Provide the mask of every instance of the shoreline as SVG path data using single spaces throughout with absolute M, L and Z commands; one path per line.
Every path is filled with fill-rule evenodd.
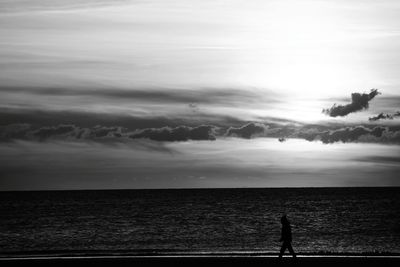
M 185 258 L 267 258 L 269 259 L 278 258 L 278 255 L 238 255 L 234 254 L 222 255 L 218 254 L 202 255 L 197 255 L 191 254 L 185 255 L 181 255 L 175 254 L 177 255 L 43 255 L 31 256 L 33 255 L 25 256 L 0 256 L 0 261 L 15 260 L 47 260 L 60 259 L 64 260 L 73 259 L 150 259 Z M 356 258 L 375 259 L 384 258 L 399 259 L 400 261 L 400 255 L 388 255 L 384 256 L 380 255 L 305 255 L 301 254 L 296 256 L 299 258 L 347 258 L 352 259 L 350 258 L 358 259 Z M 290 255 L 284 255 L 283 258 L 294 258 Z
M 295 259 L 289 255 L 285 255 L 280 261 L 276 255 L 241 255 L 237 254 L 233 255 L 190 255 L 186 255 L 95 255 L 66 256 L 52 255 L 44 255 L 12 257 L 0 257 L 0 266 L 55 266 L 59 267 L 64 266 L 74 266 L 78 264 L 82 264 L 86 266 L 139 266 L 172 266 L 176 267 L 183 266 L 199 266 L 216 265 L 220 267 L 242 266 L 246 265 L 257 266 L 318 266 L 322 266 L 326 267 L 330 266 L 349 265 L 357 267 L 363 267 L 367 264 L 369 266 L 399 266 L 400 262 L 400 255 L 387 256 L 377 255 L 373 256 L 361 255 L 356 256 L 342 255 L 305 255 L 301 254 Z
M 116 251 L 102 250 L 98 250 L 92 251 L 89 250 L 85 251 L 22 251 L 18 252 L 14 251 L 6 252 L 0 252 L 0 260 L 10 258 L 22 259 L 25 258 L 109 258 L 113 258 L 117 257 L 124 258 L 146 257 L 150 258 L 155 257 L 163 258 L 172 257 L 261 257 L 270 258 L 277 257 L 279 251 L 274 252 L 256 251 L 167 251 L 169 250 L 161 251 L 150 250 L 138 251 L 128 251 L 120 250 Z M 395 258 L 400 258 L 400 253 L 390 252 L 342 252 L 300 252 L 295 253 L 300 257 L 313 257 L 352 258 L 378 258 L 382 257 Z M 288 251 L 283 255 L 289 257 Z
M 20 252 L 0 253 L 0 261 L 8 260 L 41 259 L 113 259 L 117 258 L 121 259 L 158 258 L 162 259 L 165 258 L 277 258 L 279 252 L 274 253 L 270 252 L 266 253 L 264 252 L 238 251 L 230 252 L 232 251 L 222 252 L 224 251 L 212 252 L 207 251 L 201 252 L 154 252 L 156 251 L 150 252 L 120 251 L 116 252 L 108 251 L 57 251 L 47 252 L 44 251 L 40 252 Z M 298 258 L 387 258 L 400 259 L 400 253 L 303 253 L 301 252 L 296 254 Z M 284 259 L 293 257 L 287 252 L 283 255 Z
M 92 251 L 88 250 L 86 251 L 22 251 L 18 252 L 14 251 L 4 252 L 0 252 L 0 259 L 13 257 L 17 258 L 32 257 L 204 257 L 274 257 L 278 255 L 279 251 L 274 252 L 256 251 L 167 251 L 160 251 L 150 250 L 138 251 L 120 250 L 116 251 L 102 250 L 98 250 Z M 296 252 L 297 255 L 303 257 L 400 257 L 400 253 L 392 252 L 300 252 Z M 290 253 L 285 252 L 284 256 Z

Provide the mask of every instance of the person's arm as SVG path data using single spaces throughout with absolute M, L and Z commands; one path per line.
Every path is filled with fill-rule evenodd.
M 288 239 L 291 243 L 292 239 L 292 235 L 291 226 L 289 226 L 288 229 Z

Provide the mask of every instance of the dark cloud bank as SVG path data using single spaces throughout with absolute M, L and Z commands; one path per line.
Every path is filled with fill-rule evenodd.
M 400 116 L 400 111 L 395 112 L 397 113 L 391 114 L 387 114 L 381 113 L 376 116 L 370 117 L 369 120 L 370 121 L 387 120 L 386 119 L 394 120 L 393 119 Z
M 391 119 L 400 116 L 400 112 L 392 114 L 382 114 L 369 118 L 370 124 L 352 125 L 326 124 L 304 124 L 293 121 L 274 118 L 259 118 L 264 122 L 247 122 L 231 117 L 200 113 L 196 110 L 196 117 L 192 114 L 187 118 L 151 117 L 136 117 L 124 114 L 102 114 L 86 112 L 29 110 L 10 108 L 0 108 L 0 141 L 26 140 L 41 142 L 51 140 L 83 140 L 99 142 L 128 142 L 134 140 L 149 140 L 163 142 L 170 142 L 196 140 L 203 140 L 212 141 L 218 138 L 234 137 L 248 139 L 260 137 L 279 138 L 298 138 L 310 141 L 320 141 L 326 144 L 338 142 L 353 142 L 400 143 L 400 126 L 382 126 L 371 122 L 386 119 Z M 352 103 L 345 105 L 335 105 L 329 109 L 324 109 L 323 112 L 332 117 L 341 116 L 368 108 L 368 104 L 376 95 L 380 94 L 377 89 L 372 89 L 369 94 L 352 93 Z M 156 91 L 150 93 L 142 91 L 132 93 L 123 91 L 113 92 L 107 90 L 101 93 L 108 96 L 141 98 L 146 99 L 159 99 L 162 92 Z M 196 99 L 199 95 L 187 95 L 181 96 L 177 93 L 171 96 L 171 101 L 186 101 Z M 222 97 L 222 91 L 216 94 L 210 95 L 204 101 Z M 42 94 L 49 94 L 48 89 L 39 90 L 35 93 Z M 196 109 L 197 104 L 190 104 L 189 107 Z M 86 90 L 82 94 L 90 94 Z M 67 91 L 63 93 L 72 93 Z
M 200 140 L 216 140 L 215 134 L 217 127 L 209 125 L 201 125 L 197 127 L 180 126 L 173 128 L 169 127 L 157 128 L 146 129 L 140 130 L 128 135 L 130 138 L 135 139 L 142 138 L 146 138 L 157 141 L 177 141 Z
M 67 125 L 47 126 L 38 128 L 34 128 L 28 124 L 13 124 L 5 126 L 0 126 L 0 140 L 4 141 L 17 139 L 26 140 L 42 141 L 51 140 L 86 140 L 102 142 L 103 141 L 123 141 L 120 139 L 148 139 L 156 141 L 171 141 L 206 140 L 214 140 L 216 139 L 214 135 L 217 131 L 218 127 L 207 125 L 202 125 L 195 127 L 184 126 L 172 127 L 151 128 L 141 129 L 133 131 L 129 131 L 125 128 L 117 126 L 110 127 L 97 125 L 97 126 L 90 128 L 83 128 L 73 125 Z
M 334 104 L 331 108 L 322 110 L 323 113 L 332 117 L 345 116 L 346 116 L 351 113 L 363 110 L 364 109 L 368 109 L 369 105 L 369 101 L 370 101 L 376 96 L 379 94 L 378 89 L 371 89 L 370 93 L 362 93 L 364 94 L 356 93 L 352 93 L 351 98 L 351 103 L 346 105 L 338 105 Z
M 297 138 L 304 139 L 308 141 L 320 141 L 326 144 L 338 142 L 362 142 L 385 143 L 400 143 L 400 131 L 399 127 L 388 127 L 365 125 L 341 127 L 325 125 L 310 125 L 298 126 L 290 125 L 274 126 L 258 123 L 250 123 L 238 128 L 230 127 L 225 135 L 249 139 L 256 137 L 290 138 Z
M 36 128 L 28 124 L 13 124 L 4 126 L 0 126 L 0 140 L 4 142 L 9 142 L 15 140 L 26 140 L 42 142 L 52 140 L 84 140 L 98 142 L 128 142 L 134 140 L 149 140 L 165 142 L 185 141 L 194 140 L 204 140 L 211 141 L 221 138 L 232 137 L 249 139 L 259 137 L 282 138 L 298 138 L 310 141 L 320 141 L 326 144 L 338 142 L 356 142 L 387 143 L 400 144 L 400 126 L 389 126 L 385 127 L 374 125 L 357 125 L 344 127 L 336 125 L 304 125 L 265 123 L 250 122 L 239 127 L 223 127 L 211 125 L 201 125 L 193 127 L 183 125 L 175 127 L 146 128 L 130 131 L 123 127 L 117 126 L 96 126 L 89 128 L 84 128 L 74 125 L 66 125 L 48 126 Z

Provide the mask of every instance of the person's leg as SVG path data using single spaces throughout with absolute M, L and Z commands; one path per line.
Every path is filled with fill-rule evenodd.
M 284 253 L 287 247 L 287 243 L 285 242 L 283 242 L 280 250 L 279 257 L 280 258 L 282 258 L 282 256 Z
M 288 243 L 287 245 L 289 252 L 294 256 L 292 257 L 296 258 L 296 255 L 292 247 L 291 243 Z

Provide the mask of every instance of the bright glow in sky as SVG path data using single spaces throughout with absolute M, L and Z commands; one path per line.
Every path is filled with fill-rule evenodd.
M 151 1 L 147 2 L 125 1 L 78 2 L 74 1 L 37 1 L 33 3 L 21 1 L 3 2 L 0 17 L 2 39 L 0 45 L 0 81 L 2 86 L 91 87 L 96 88 L 109 87 L 133 90 L 139 87 L 197 89 L 206 87 L 219 88 L 257 88 L 264 93 L 266 100 L 271 91 L 280 95 L 285 101 L 273 107 L 260 104 L 237 112 L 259 115 L 279 116 L 298 120 L 313 121 L 323 119 L 320 106 L 315 106 L 321 99 L 348 97 L 355 91 L 367 91 L 371 88 L 378 88 L 387 95 L 398 95 L 400 56 L 397 52 L 400 42 L 399 19 L 400 7 L 398 1 L 337 1 L 331 2 L 315 0 L 299 1 L 235 1 Z M 286 101 L 296 104 L 282 113 L 288 105 Z

